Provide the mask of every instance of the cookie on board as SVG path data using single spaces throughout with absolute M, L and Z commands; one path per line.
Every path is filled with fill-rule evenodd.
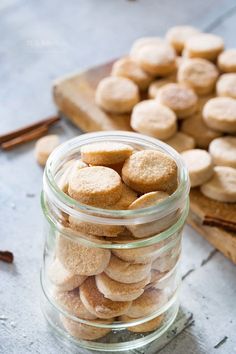
M 110 76 L 105 78 L 100 81 L 97 87 L 95 95 L 95 100 L 96 104 L 106 111 L 113 113 L 129 113 L 137 102 L 139 101 L 139 95 L 138 86 L 134 82 L 127 78 L 121 77 Z

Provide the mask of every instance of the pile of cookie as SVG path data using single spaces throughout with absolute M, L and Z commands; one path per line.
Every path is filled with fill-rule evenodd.
M 236 49 L 224 50 L 224 42 L 221 37 L 207 33 L 203 33 L 190 26 L 177 26 L 168 30 L 164 39 L 157 37 L 149 37 L 136 40 L 131 49 L 129 55 L 116 61 L 113 65 L 111 75 L 101 80 L 96 88 L 95 102 L 100 108 L 109 113 L 131 114 L 131 127 L 136 131 L 163 140 L 181 153 L 189 168 L 191 187 L 201 186 L 201 192 L 207 197 L 222 202 L 236 202 L 236 69 Z
M 170 240 L 160 241 L 148 246 L 136 248 L 103 248 L 98 245 L 110 242 L 114 244 L 131 242 L 146 237 L 151 237 L 175 224 L 181 214 L 180 205 L 177 210 L 173 210 L 160 219 L 143 224 L 117 225 L 101 224 L 85 221 L 78 217 L 68 216 L 67 227 L 75 232 L 77 237 L 68 238 L 63 234 L 57 234 L 53 259 L 46 271 L 49 280 L 52 285 L 52 299 L 61 308 L 68 313 L 81 319 L 90 320 L 100 323 L 111 323 L 117 320 L 125 322 L 130 322 L 152 314 L 168 302 L 173 295 L 178 284 L 177 278 L 176 265 L 180 255 L 181 231 L 174 233 L 172 240 L 176 240 L 171 247 L 161 250 Z M 111 210 L 133 210 L 153 206 L 169 197 L 178 188 L 178 168 L 173 158 L 162 152 L 155 150 L 137 150 L 128 144 L 117 142 L 97 142 L 80 147 L 81 159 L 71 160 L 64 165 L 57 182 L 60 189 L 74 199 L 84 204 Z M 68 317 L 61 314 L 61 321 L 65 329 L 72 335 L 80 339 L 95 340 L 107 334 L 112 328 L 96 328 L 83 323 L 73 321 Z M 159 327 L 164 320 L 164 313 L 155 318 L 138 325 L 128 327 L 130 331 L 138 333 L 149 332 Z M 93 242 L 93 248 L 84 244 L 80 239 Z

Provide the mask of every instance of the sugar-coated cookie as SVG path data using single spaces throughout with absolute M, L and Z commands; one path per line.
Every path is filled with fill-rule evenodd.
M 153 78 L 151 75 L 146 72 L 134 61 L 130 58 L 129 57 L 125 57 L 118 60 L 114 63 L 112 68 L 111 75 L 121 77 L 125 77 L 135 82 L 135 84 L 141 89 L 139 90 L 144 90 L 148 87 L 151 82 Z
M 86 276 L 75 274 L 68 271 L 58 259 L 55 259 L 50 265 L 48 269 L 48 276 L 51 282 L 61 291 L 69 291 L 74 289 L 81 285 L 82 283 L 86 278 Z
M 130 55 L 131 57 L 135 55 L 140 49 L 141 48 L 146 45 L 153 44 L 157 45 L 161 43 L 166 43 L 166 42 L 163 38 L 159 37 L 151 36 L 153 37 L 142 37 L 135 40 L 132 46 L 130 51 Z
M 173 74 L 172 75 L 161 78 L 156 80 L 151 83 L 148 89 L 148 97 L 152 99 L 156 98 L 158 92 L 161 87 L 167 84 L 171 83 L 175 83 L 176 81 L 176 76 L 177 75 Z
M 207 197 L 221 202 L 232 203 L 236 203 L 236 169 L 231 167 L 221 166 L 215 166 L 214 169 L 214 173 L 212 178 L 206 183 L 201 186 L 201 192 Z
M 96 91 L 95 97 L 95 101 L 100 107 L 106 111 L 114 113 L 126 113 L 130 112 L 135 104 L 139 101 L 139 97 L 138 86 L 132 81 L 126 78 L 122 77 L 118 77 L 110 76 L 112 77 L 107 77 L 101 80 L 98 85 Z
M 57 184 L 60 189 L 65 193 L 68 193 L 69 179 L 71 174 L 73 174 L 73 170 L 76 170 L 81 168 L 88 167 L 88 165 L 81 160 L 70 160 L 64 164 L 60 172 L 60 176 L 57 181 Z
M 232 97 L 232 98 L 236 99 L 236 73 L 227 73 L 222 75 L 221 75 L 218 81 L 217 80 L 216 89 L 217 95 L 220 96 Z
M 63 326 L 70 335 L 78 339 L 89 340 L 95 340 L 100 338 L 103 337 L 110 332 L 111 332 L 111 328 L 105 328 L 92 326 L 82 323 L 74 321 L 68 318 L 63 315 L 60 315 L 60 319 L 62 323 Z M 97 320 L 93 322 L 98 322 L 98 325 L 103 324 L 107 324 L 112 323 L 114 319 L 104 320 L 95 319 Z
M 130 210 L 145 208 L 155 205 L 169 197 L 168 193 L 161 191 L 154 191 L 156 192 L 151 192 L 144 194 L 134 201 L 129 207 Z
M 217 97 L 209 100 L 205 105 L 203 109 L 203 118 L 206 125 L 213 129 L 221 132 L 225 132 L 232 133 L 236 132 L 236 99 L 228 97 Z
M 128 330 L 135 333 L 142 333 L 154 331 L 156 329 L 160 327 L 164 319 L 164 315 L 159 315 L 153 319 L 146 322 L 142 323 L 138 325 L 128 327 Z M 119 317 L 120 320 L 126 322 L 130 322 L 134 321 L 134 319 L 126 315 L 123 315 Z
M 167 42 L 161 41 L 159 42 L 150 42 L 142 45 L 138 47 L 137 46 L 135 50 L 131 50 L 131 55 L 132 59 L 138 63 L 143 69 L 151 75 L 156 75 L 165 76 L 170 74 L 175 71 L 176 67 L 175 58 L 176 60 L 176 55 L 175 51 L 172 46 L 170 46 Z
M 92 167 L 88 167 L 76 170 L 71 175 L 69 179 L 68 194 L 73 198 L 85 204 L 100 207 L 107 206 L 111 205 L 115 203 L 120 199 L 122 192 L 122 184 L 121 179 L 118 173 L 112 169 L 107 167 L 99 166 Z
M 155 191 L 164 191 L 168 193 L 173 193 L 177 187 L 178 182 L 177 179 L 177 166 L 174 160 L 169 156 L 161 152 L 153 150 L 143 150 L 138 152 L 131 155 L 125 162 L 122 171 L 122 177 L 124 182 L 133 189 L 139 192 L 143 193 Z
M 180 131 L 193 137 L 196 143 L 196 146 L 203 149 L 207 149 L 209 144 L 212 140 L 221 136 L 221 133 L 210 128 L 206 125 L 204 121 L 200 112 L 198 112 L 193 115 L 187 119 L 183 121 L 180 127 Z
M 176 248 L 172 248 L 171 250 L 165 252 L 156 258 L 152 263 L 152 270 L 156 270 L 160 272 L 161 273 L 165 273 L 170 271 L 173 269 L 177 262 L 180 254 Z
M 120 249 L 113 249 L 112 252 L 114 255 L 124 261 L 131 263 L 137 263 L 148 264 L 156 259 L 158 254 L 159 250 L 156 245 L 150 245 L 152 246 L 148 246 L 140 248 Z
M 230 73 L 231 72 L 236 72 L 236 49 L 230 49 L 223 51 L 218 57 L 217 63 L 219 68 L 222 72 Z
M 115 237 L 123 231 L 124 231 L 124 226 L 122 225 L 96 224 L 98 223 L 87 222 L 74 217 L 70 215 L 69 218 L 69 227 L 74 230 L 82 234 L 88 235 L 92 235 L 101 237 L 105 236 L 106 237 Z M 114 208 L 115 210 L 115 206 L 111 206 L 108 208 Z M 125 200 L 121 197 L 121 202 Z M 124 204 L 123 202 L 122 205 Z
M 176 114 L 178 118 L 182 119 L 188 117 L 196 111 L 198 98 L 194 91 L 190 88 L 181 86 L 181 85 L 175 83 L 171 83 L 165 85 L 159 89 L 156 97 L 159 102 L 173 110 Z
M 111 254 L 110 250 L 106 249 L 91 247 L 87 247 L 79 242 L 73 241 L 61 235 L 58 235 L 56 245 L 56 254 L 59 260 L 68 271 L 80 275 L 89 276 L 101 273 L 106 268 L 109 263 Z M 98 238 L 92 236 L 91 235 L 89 239 L 95 242 L 99 242 Z
M 147 289 L 155 287 L 156 283 L 157 283 L 164 277 L 166 273 L 165 272 L 163 273 L 155 269 L 151 269 L 151 278 L 150 283 L 144 288 Z
M 188 39 L 185 43 L 185 49 L 187 50 L 188 54 L 189 57 L 193 57 L 204 58 L 210 60 L 215 60 L 219 54 L 223 51 L 224 47 L 224 42 L 222 38 L 213 34 L 205 33 L 201 33 L 199 34 L 194 36 Z
M 113 301 L 132 301 L 136 299 L 143 294 L 145 286 L 150 282 L 151 277 L 150 273 L 142 280 L 138 282 L 128 283 L 124 283 L 118 282 L 112 279 L 106 274 L 103 271 L 103 273 L 96 275 L 95 279 L 98 290 L 107 298 Z
M 151 263 L 147 264 L 133 264 L 122 260 L 113 255 L 112 254 L 110 261 L 108 265 L 104 271 L 110 278 L 118 282 L 130 284 L 128 283 L 136 283 L 141 281 L 148 277 L 149 274 L 151 270 Z
M 177 221 L 178 217 L 178 213 L 174 212 L 165 217 L 148 223 L 131 225 L 127 226 L 130 231 L 135 238 L 140 238 L 152 236 L 159 233 L 163 231 L 172 225 Z M 129 207 L 130 210 L 145 208 L 150 207 L 156 205 L 169 197 L 168 193 L 160 191 L 151 192 L 144 194 L 132 203 Z
M 177 132 L 174 136 L 165 141 L 165 142 L 173 148 L 178 152 L 180 153 L 187 150 L 192 149 L 194 148 L 196 144 L 194 138 L 191 136 L 182 132 Z M 188 120 L 183 120 L 186 121 Z
M 211 156 L 208 152 L 200 149 L 194 149 L 183 152 L 182 154 L 181 154 L 188 169 L 191 185 L 191 187 L 194 187 L 199 186 L 206 182 L 212 177 L 213 173 L 213 164 Z
M 132 112 L 131 119 L 131 127 L 136 131 L 162 140 L 167 139 L 175 134 L 177 127 L 177 121 L 175 113 L 172 110 L 154 100 L 145 100 L 137 104 L 134 108 Z
M 122 183 L 122 192 L 121 197 L 118 202 L 110 206 L 106 207 L 106 209 L 115 210 L 123 210 L 127 209 L 130 205 L 132 203 L 137 199 L 137 192 L 134 191 L 130 188 L 124 183 Z
M 60 143 L 60 141 L 58 135 L 51 134 L 53 135 L 48 135 L 38 139 L 35 145 L 35 157 L 38 163 L 42 166 L 44 166 L 46 163 L 49 156 L 52 152 Z
M 56 290 L 54 291 L 53 296 L 56 303 L 60 305 L 63 309 L 73 315 L 83 319 L 92 320 L 96 319 L 97 317 L 89 312 L 83 304 L 80 298 L 80 295 L 79 288 L 77 288 L 71 291 L 63 292 Z
M 232 136 L 225 136 L 213 140 L 210 144 L 209 147 L 209 152 L 211 155 L 213 159 L 214 164 L 217 165 L 222 166 L 226 166 L 236 168 L 236 137 Z
M 86 308 L 93 314 L 99 318 L 106 319 L 112 318 L 118 316 L 125 314 L 131 305 L 131 301 L 113 301 L 107 298 L 98 290 L 94 277 L 90 277 L 80 286 L 80 294 L 81 300 Z
M 178 26 L 172 27 L 167 31 L 166 36 L 167 41 L 173 46 L 178 53 L 181 53 L 184 48 L 185 44 L 186 41 L 191 38 L 197 34 L 199 34 L 199 30 L 191 26 L 183 25 L 182 26 Z
M 142 295 L 132 302 L 132 304 L 126 313 L 129 317 L 134 318 L 144 317 L 149 315 L 160 309 L 168 300 L 164 292 L 156 289 L 154 288 L 150 288 L 146 290 L 145 290 Z
M 122 162 L 131 155 L 134 150 L 131 146 L 123 143 L 115 142 L 107 142 L 99 142 L 86 145 L 81 147 L 81 157 L 84 162 L 91 165 L 106 166 Z
M 219 74 L 216 66 L 212 63 L 204 59 L 198 58 L 189 59 L 184 61 L 179 68 L 177 76 L 178 82 L 182 84 L 192 88 L 197 94 L 201 95 L 205 95 L 211 93 L 214 89 L 217 78 Z

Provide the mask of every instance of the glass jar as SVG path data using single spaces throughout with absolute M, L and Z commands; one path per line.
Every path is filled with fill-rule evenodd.
M 180 283 L 179 260 L 180 259 L 182 231 L 188 212 L 189 204 L 188 200 L 189 186 L 188 173 L 179 154 L 166 144 L 158 140 L 135 133 L 114 131 L 84 134 L 61 145 L 49 157 L 44 174 L 44 186 L 42 194 L 42 207 L 46 221 L 45 226 L 45 245 L 41 281 L 43 293 L 42 300 L 42 310 L 48 322 L 60 339 L 68 344 L 103 351 L 119 351 L 137 348 L 146 344 L 161 336 L 173 322 L 178 312 L 178 295 Z M 172 157 L 178 166 L 178 188 L 171 196 L 151 207 L 133 210 L 114 210 L 97 208 L 82 204 L 73 199 L 59 188 L 61 182 L 73 161 L 80 159 L 80 150 L 83 145 L 100 141 L 123 142 L 130 145 L 136 150 L 151 149 L 161 151 Z

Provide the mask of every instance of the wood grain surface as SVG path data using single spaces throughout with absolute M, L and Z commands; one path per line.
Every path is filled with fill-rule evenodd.
M 191 24 L 224 36 L 227 45 L 236 47 L 235 33 L 236 27 L 236 5 L 234 0 L 158 1 L 154 0 L 121 1 L 101 0 L 37 1 L 9 0 L 0 2 L 1 21 L 0 26 L 1 47 L 0 92 L 1 101 L 0 110 L 1 115 L 0 134 L 33 122 L 53 114 L 56 110 L 51 95 L 52 83 L 59 77 L 71 72 L 78 72 L 120 56 L 128 51 L 132 42 L 140 36 L 163 35 L 172 24 Z M 43 219 L 39 202 L 42 185 L 42 169 L 36 165 L 33 154 L 34 142 L 13 151 L 0 153 L 0 200 L 1 204 L 0 221 L 0 248 L 13 251 L 15 258 L 13 265 L 0 263 L 0 353 L 7 354 L 62 354 L 75 352 L 56 341 L 46 325 L 40 309 L 40 286 L 39 275 L 43 251 Z M 145 354 L 153 354 L 158 351 L 162 354 L 223 354 L 234 353 L 236 348 L 235 325 L 236 270 L 234 265 L 187 225 L 184 230 L 182 271 L 184 277 L 181 295 L 181 303 L 187 313 L 193 313 L 193 322 L 186 328 L 181 321 L 172 328 L 164 347 L 160 350 L 155 342 L 145 350 Z M 67 121 L 62 121 L 59 126 L 52 129 L 52 133 L 59 133 L 62 141 L 80 134 L 79 130 Z M 78 350 L 74 353 L 84 354 L 84 350 Z M 137 350 L 132 353 L 141 353 Z

